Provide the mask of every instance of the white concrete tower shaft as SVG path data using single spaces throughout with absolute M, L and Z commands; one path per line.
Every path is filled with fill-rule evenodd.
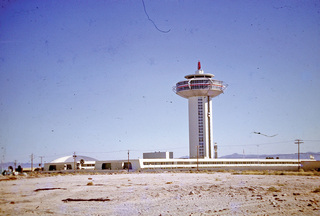
M 199 146 L 198 151 L 199 149 L 198 156 L 201 158 L 212 158 L 212 126 L 211 115 L 210 113 L 212 109 L 212 102 L 211 97 L 207 96 L 202 96 L 198 97 L 191 97 L 188 99 L 189 115 L 189 148 L 190 158 L 197 158 L 197 146 Z
M 215 76 L 212 74 L 205 74 L 201 68 L 200 62 L 198 62 L 198 69 L 195 74 L 184 76 L 187 80 L 178 82 L 174 88 L 175 92 L 180 96 L 188 99 L 189 115 L 189 158 L 213 158 L 214 156 L 213 152 L 213 148 L 212 117 L 212 98 L 221 94 L 226 87 L 222 81 L 215 80 L 211 79 Z

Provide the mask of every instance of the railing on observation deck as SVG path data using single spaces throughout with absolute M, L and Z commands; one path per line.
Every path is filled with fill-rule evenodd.
M 187 80 L 178 82 L 173 88 L 173 91 L 177 93 L 181 91 L 188 90 L 194 90 L 201 89 L 210 90 L 214 90 L 223 91 L 226 87 L 223 83 L 223 81 L 213 80 L 209 79 L 205 79 L 201 80 L 197 79 L 198 80 Z

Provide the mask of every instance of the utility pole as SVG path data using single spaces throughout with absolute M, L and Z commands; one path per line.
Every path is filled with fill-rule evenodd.
M 76 158 L 77 156 L 75 152 L 74 152 L 73 156 L 74 160 L 74 172 L 76 169 Z
M 215 141 L 214 148 L 214 158 L 217 159 L 218 157 L 218 147 L 216 142 Z
M 2 173 L 4 169 L 3 166 L 4 161 L 5 162 L 6 148 L 5 147 L 1 147 L 1 148 L 3 152 L 2 151 L 1 164 L 1 171 Z
M 42 165 L 42 158 L 45 156 L 39 156 L 41 160 L 40 167 L 41 169 Z
M 31 157 L 31 172 L 33 172 L 33 162 L 34 156 L 32 152 Z
M 199 145 L 197 145 L 197 173 L 199 170 Z
M 260 164 L 259 155 L 259 145 L 257 145 L 257 156 L 258 164 Z
M 301 141 L 303 140 L 297 139 L 295 140 L 295 144 L 299 145 L 298 146 L 298 172 L 300 169 L 300 164 L 301 166 L 300 161 L 300 144 L 304 143 Z
M 14 170 L 16 170 L 17 160 L 14 160 L 14 168 L 15 166 Z
M 129 149 L 128 151 L 128 165 L 127 163 L 128 170 L 128 174 L 129 172 L 129 166 L 130 168 L 129 163 Z

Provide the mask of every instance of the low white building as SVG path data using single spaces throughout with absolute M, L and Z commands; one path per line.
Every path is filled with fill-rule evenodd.
M 296 159 L 197 159 L 134 159 L 129 161 L 129 168 L 134 171 L 139 170 L 155 170 L 166 169 L 175 170 L 173 169 L 182 170 L 192 170 L 196 169 L 203 170 L 213 170 L 217 171 L 222 170 L 286 170 L 288 171 L 293 170 L 297 170 L 300 165 L 301 168 L 300 162 Z M 122 170 L 128 168 L 128 160 L 110 160 L 108 161 L 96 161 L 95 170 Z M 301 163 L 303 169 L 303 165 L 307 162 L 311 162 L 316 160 L 302 160 Z
M 76 156 L 76 164 L 72 155 L 60 158 L 57 159 L 49 163 L 45 163 L 44 167 L 44 171 L 74 170 L 74 166 L 78 170 L 92 170 L 103 171 L 112 170 L 116 171 L 128 169 L 132 171 L 143 170 L 194 170 L 198 169 L 201 170 L 216 170 L 214 171 L 224 170 L 297 170 L 299 166 L 306 170 L 311 170 L 313 169 L 318 170 L 320 166 L 319 162 L 311 159 L 307 160 L 308 159 L 301 160 L 301 164 L 297 159 L 176 159 L 170 158 L 169 152 L 165 152 L 161 154 L 151 154 L 143 155 L 147 157 L 143 159 L 130 159 L 128 163 L 128 159 L 120 160 L 108 160 L 98 161 L 93 158 L 85 156 Z
M 69 156 L 67 156 L 59 158 L 54 160 L 49 163 L 45 163 L 44 166 L 44 171 L 50 171 L 67 170 L 71 170 L 78 169 L 76 170 L 83 169 L 89 169 L 94 170 L 95 168 L 95 164 L 97 160 L 93 158 L 87 156 L 77 155 L 74 160 L 73 154 Z

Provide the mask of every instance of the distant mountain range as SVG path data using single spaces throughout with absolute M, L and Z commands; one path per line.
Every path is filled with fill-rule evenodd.
M 0 172 L 3 168 L 3 170 L 8 170 L 8 167 L 11 166 L 14 168 L 15 168 L 14 163 L 15 162 L 7 162 L 0 164 Z M 16 166 L 17 169 L 19 165 L 23 168 L 31 168 L 31 163 L 17 163 Z M 39 167 L 38 164 L 34 164 L 33 167 L 33 168 L 37 168 Z
M 253 158 L 257 158 L 264 159 L 262 158 L 272 157 L 276 159 L 278 156 L 280 160 L 281 159 L 298 159 L 298 153 L 290 154 L 268 154 L 256 155 L 252 154 L 248 155 L 244 155 L 235 153 L 234 154 L 223 156 L 218 158 L 233 159 L 247 158 L 248 159 Z M 304 153 L 300 153 L 300 159 L 310 159 L 310 155 L 312 155 L 313 156 L 315 160 L 320 160 L 320 152 L 308 152 Z
M 224 159 L 244 159 L 242 158 L 250 159 L 250 158 L 254 159 L 258 158 L 263 159 L 263 158 L 272 157 L 276 159 L 278 156 L 280 160 L 281 159 L 298 159 L 298 155 L 297 153 L 291 154 L 266 154 L 258 155 L 252 154 L 246 155 L 235 153 L 234 154 L 222 156 L 217 158 Z M 320 160 L 320 152 L 308 152 L 304 153 L 300 153 L 300 159 L 310 159 L 310 155 L 312 155 L 313 156 L 315 160 Z M 189 156 L 182 156 L 181 159 L 185 159 L 189 158 Z

